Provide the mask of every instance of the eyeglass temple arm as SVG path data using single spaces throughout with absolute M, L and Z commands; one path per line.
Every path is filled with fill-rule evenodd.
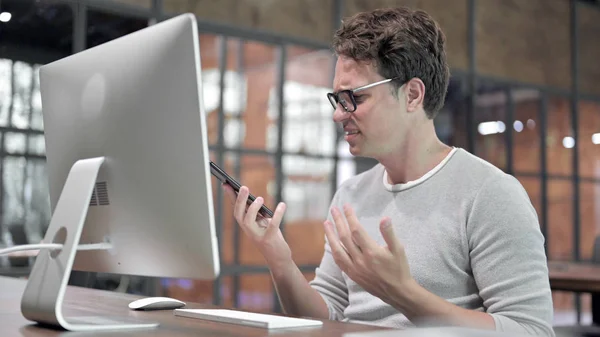
M 380 81 L 363 86 L 352 90 L 354 92 L 358 92 L 375 86 L 389 82 L 395 79 L 386 79 L 381 81 Z

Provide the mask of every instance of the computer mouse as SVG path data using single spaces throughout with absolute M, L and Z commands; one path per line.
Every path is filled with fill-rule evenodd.
M 185 306 L 185 302 L 180 301 L 172 298 L 164 297 L 148 297 L 133 301 L 128 304 L 129 308 L 133 310 L 170 310 L 178 308 Z

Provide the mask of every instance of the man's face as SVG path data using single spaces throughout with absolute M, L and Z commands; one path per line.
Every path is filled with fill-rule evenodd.
M 350 144 L 350 152 L 356 156 L 370 157 L 378 159 L 392 152 L 402 145 L 406 126 L 406 105 L 403 96 L 403 87 L 398 91 L 399 98 L 393 97 L 391 83 L 386 83 L 354 93 L 357 106 L 355 112 L 346 112 L 339 104 L 335 110 L 333 120 L 343 126 L 345 134 L 345 140 Z M 348 57 L 340 56 L 336 64 L 333 88 L 335 92 L 346 89 L 355 89 L 362 86 L 384 80 L 371 63 L 358 62 Z

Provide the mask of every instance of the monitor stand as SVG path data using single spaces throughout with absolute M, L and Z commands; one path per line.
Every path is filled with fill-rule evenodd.
M 116 318 L 88 316 L 84 317 L 64 317 L 63 312 L 63 306 L 64 296 L 72 268 L 88 210 L 91 197 L 99 171 L 105 159 L 103 157 L 78 160 L 71 168 L 56 206 L 43 242 L 63 244 L 63 248 L 59 250 L 41 249 L 32 268 L 21 302 L 21 312 L 26 319 L 46 325 L 57 326 L 70 331 L 96 331 L 100 330 L 153 328 L 158 326 L 158 323 L 139 322 L 133 323 L 125 321 L 128 317 Z

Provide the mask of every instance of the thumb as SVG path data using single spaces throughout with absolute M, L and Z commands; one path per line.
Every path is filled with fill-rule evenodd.
M 391 219 L 386 217 L 381 220 L 380 225 L 380 230 L 389 250 L 395 255 L 402 249 L 402 246 L 395 234 L 391 223 Z

